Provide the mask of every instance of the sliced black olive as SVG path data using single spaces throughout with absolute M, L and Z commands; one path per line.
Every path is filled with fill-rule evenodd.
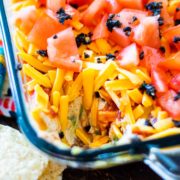
M 142 90 L 146 91 L 146 93 L 154 99 L 156 98 L 156 91 L 155 87 L 151 84 L 148 84 L 144 82 L 140 87 L 139 89 Z
M 146 119 L 144 123 L 144 125 L 148 126 L 152 126 L 152 125 L 149 119 Z
M 101 59 L 99 58 L 97 58 L 97 63 L 102 63 Z
M 114 27 L 121 27 L 122 24 L 121 24 L 119 20 L 112 19 L 116 16 L 114 14 L 110 14 L 107 20 L 106 25 L 109 31 L 112 32 Z
M 165 47 L 162 46 L 159 48 L 162 53 L 165 53 L 166 51 Z
M 91 127 L 92 126 L 88 125 L 84 127 L 85 131 L 88 132 L 89 132 L 89 131 Z
M 58 134 L 60 139 L 63 139 L 64 138 L 64 134 L 61 130 L 61 132 L 58 133 L 60 134 Z
M 53 39 L 57 39 L 59 37 L 55 34 L 53 37 Z
M 23 64 L 19 63 L 17 65 L 17 70 L 20 71 L 22 70 L 22 65 Z
M 179 25 L 180 23 L 180 19 L 176 19 L 175 22 L 175 26 Z
M 111 54 L 106 54 L 106 60 L 110 60 L 109 59 L 113 60 L 117 57 L 115 55 Z
M 37 53 L 38 54 L 43 57 L 48 57 L 47 50 L 38 50 Z
M 145 6 L 147 10 L 151 11 L 153 16 L 159 15 L 161 12 L 161 8 L 162 10 L 163 6 L 162 2 L 151 2 L 149 3 Z
M 100 95 L 98 91 L 95 92 L 95 97 L 98 98 L 100 97 Z
M 144 59 L 144 51 L 141 51 L 139 55 L 139 59 L 142 60 Z
M 175 36 L 173 40 L 174 43 L 176 43 L 180 42 L 180 36 Z
M 159 16 L 158 21 L 159 26 L 165 25 L 164 24 L 164 20 L 161 16 L 160 18 Z
M 177 7 L 176 10 L 176 12 L 179 12 L 180 11 L 180 7 Z
M 180 127 L 180 121 L 174 120 L 173 121 L 173 122 L 176 127 Z
M 73 8 L 77 9 L 79 6 L 76 4 L 70 4 Z
M 131 32 L 131 27 L 127 27 L 129 26 L 126 27 L 122 30 L 124 31 L 126 36 L 130 36 Z
M 61 8 L 56 12 L 57 16 L 58 19 L 61 24 L 64 24 L 65 21 L 69 19 L 72 19 L 71 15 L 67 14 L 66 13 L 64 9 L 62 8 Z
M 89 58 L 90 57 L 89 54 L 85 53 L 84 54 L 84 58 Z
M 179 91 L 175 97 L 174 96 L 174 101 L 178 101 L 180 98 L 180 93 Z
M 135 16 L 132 17 L 132 22 L 134 22 L 139 19 Z
M 89 34 L 91 33 L 87 34 L 82 33 L 76 36 L 76 43 L 79 48 L 82 44 L 87 45 L 91 43 L 91 34 Z

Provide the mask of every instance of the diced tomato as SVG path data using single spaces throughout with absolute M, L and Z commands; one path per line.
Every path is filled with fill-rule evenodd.
M 132 44 L 122 50 L 122 52 L 118 55 L 119 59 L 118 59 L 119 61 L 117 62 L 121 65 L 120 66 L 127 68 L 130 68 L 138 65 L 139 63 L 139 54 L 138 49 L 135 43 Z
M 76 5 L 81 6 L 87 4 L 89 4 L 93 1 L 91 0 L 67 0 L 67 3 L 71 5 Z
M 169 43 L 174 44 L 179 51 L 180 49 L 180 41 L 176 42 L 175 41 L 175 37 L 179 37 L 180 39 L 180 25 L 172 27 L 171 27 L 163 32 L 163 36 L 167 39 Z
M 163 6 L 163 8 L 161 10 L 161 14 L 159 15 L 163 18 L 164 22 L 164 25 L 173 25 L 174 24 L 172 16 L 171 18 L 168 12 L 168 0 L 159 0 L 159 2 L 162 2 Z
M 159 28 L 158 21 L 157 22 L 157 17 L 145 17 L 142 21 L 134 30 L 134 39 L 136 43 L 142 46 L 149 46 L 155 48 L 159 48 L 160 46 Z
M 79 20 L 80 18 L 80 14 L 78 10 L 69 5 L 66 5 L 65 8 L 65 12 L 72 17 L 73 20 Z
M 55 37 L 53 36 L 47 39 L 48 45 L 47 50 L 49 59 L 52 63 L 53 64 L 58 67 L 61 68 L 74 71 L 75 72 L 79 72 L 81 69 L 81 62 L 79 59 L 78 49 L 76 43 L 74 35 L 72 28 L 69 28 L 62 31 L 57 34 L 57 38 L 53 38 Z
M 176 75 L 171 79 L 171 80 L 169 84 L 170 87 L 174 90 L 178 92 L 179 90 L 180 92 L 180 73 Z
M 109 36 L 110 40 L 111 40 L 118 44 L 119 46 L 124 47 L 128 46 L 131 42 L 129 37 L 125 35 L 125 34 L 121 28 L 114 28 L 112 32 L 111 32 Z
M 103 15 L 103 13 L 105 10 L 107 6 L 107 1 L 105 0 L 94 0 L 84 12 L 83 12 L 81 21 L 85 24 L 91 26 L 91 25 L 95 25 L 99 22 Z
M 143 0 L 118 0 L 119 2 L 122 6 L 123 7 L 125 8 L 136 9 L 142 10 L 143 8 Z
M 38 0 L 38 1 L 41 6 L 45 6 L 46 4 L 46 0 Z
M 28 40 L 32 43 L 33 43 L 40 49 L 46 49 L 47 47 L 47 38 L 48 38 L 54 34 L 55 34 L 60 31 L 66 28 L 52 17 L 50 17 L 47 13 L 43 13 L 36 22 L 33 27 L 28 36 Z
M 71 18 L 64 21 L 65 26 L 66 25 L 70 25 L 70 22 L 73 20 L 79 20 L 80 18 L 80 14 L 78 10 L 74 8 L 70 5 L 66 4 L 64 7 L 65 13 L 71 16 Z M 50 10 L 46 11 L 48 12 L 48 16 L 49 15 L 55 19 L 58 20 L 57 16 L 58 15 Z
M 133 22 L 133 18 L 136 17 L 138 22 L 141 22 L 148 14 L 147 12 L 133 9 L 123 9 L 118 15 L 117 17 L 116 15 L 116 19 L 118 19 L 123 25 L 123 27 L 127 27 L 128 26 L 133 27 L 132 22 Z
M 168 77 L 165 72 L 161 69 L 157 67 L 153 67 L 151 70 L 151 74 L 152 82 L 155 87 L 155 89 L 156 89 L 158 93 L 163 93 L 167 91 L 168 89 Z
M 176 96 L 177 95 L 175 91 L 171 90 L 168 91 L 159 98 L 158 101 L 162 108 L 168 112 L 172 117 L 172 118 L 176 120 L 180 120 L 180 99 L 179 99 L 175 101 L 175 99 L 174 99 Z
M 39 15 L 35 6 L 26 6 L 28 7 L 21 8 L 13 18 L 15 25 L 21 29 L 25 34 L 28 34 L 31 30 L 32 29 L 34 24 L 38 18 L 39 16 Z
M 60 8 L 64 8 L 66 3 L 66 0 L 47 0 L 46 5 L 47 3 L 47 8 L 51 10 L 56 13 Z
M 161 17 L 163 18 L 164 25 L 173 25 L 173 18 L 171 17 L 170 16 L 168 12 L 168 8 L 167 10 L 168 6 L 168 1 L 166 0 L 152 0 L 148 1 L 148 3 L 153 2 L 162 2 L 162 6 L 160 16 Z
M 143 4 L 146 5 L 148 1 L 149 0 L 143 0 Z
M 163 67 L 167 69 L 174 70 L 180 70 L 180 52 L 175 53 L 177 54 L 171 56 L 167 59 L 159 63 L 159 66 Z
M 102 38 L 108 38 L 109 34 L 109 32 L 106 25 L 107 20 L 108 16 L 106 15 L 105 14 L 101 21 L 96 27 L 93 32 L 92 40 L 94 40 Z
M 156 68 L 159 63 L 164 61 L 164 59 L 158 51 L 159 50 L 149 47 L 145 46 L 142 49 L 143 54 L 144 52 L 144 56 L 142 60 L 140 60 L 140 65 L 145 67 L 150 72 L 152 68 Z
M 122 7 L 118 1 L 119 0 L 106 0 L 108 4 L 107 5 L 107 12 L 109 13 L 113 13 L 114 14 L 119 12 L 122 8 Z
M 140 66 L 143 66 L 147 68 L 147 69 L 151 74 L 152 82 L 156 89 L 158 93 L 166 92 L 168 89 L 168 77 L 164 71 L 160 68 L 158 66 L 159 63 L 164 61 L 164 59 L 161 55 L 156 49 L 148 47 L 143 47 L 142 52 L 144 52 L 144 57 L 140 62 Z
M 80 19 L 80 15 L 79 11 L 70 5 L 68 4 L 67 4 L 62 8 L 64 9 L 66 14 L 70 15 L 73 20 L 79 20 Z M 52 16 L 56 19 L 57 19 L 57 15 L 56 12 L 50 11 L 52 10 L 47 10 L 48 14 L 50 14 L 50 16 Z M 65 23 L 68 21 L 70 20 L 66 20 Z

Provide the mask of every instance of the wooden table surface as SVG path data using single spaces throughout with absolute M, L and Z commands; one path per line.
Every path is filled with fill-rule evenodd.
M 112 168 L 101 170 L 82 170 L 67 168 L 63 173 L 63 180 L 160 180 L 161 178 L 157 175 L 147 166 L 141 162 L 136 162 L 138 163 L 133 163 Z M 9 118 L 0 117 L 0 124 L 7 125 L 12 127 L 18 129 L 18 127 L 15 119 Z

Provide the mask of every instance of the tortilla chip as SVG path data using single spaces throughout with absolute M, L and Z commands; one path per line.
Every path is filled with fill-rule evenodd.
M 0 175 L 0 179 L 17 180 L 25 179 L 28 180 L 36 180 L 40 178 L 42 180 L 49 180 L 49 178 L 52 180 L 58 180 L 62 171 L 63 171 L 65 167 L 52 162 L 46 156 L 42 154 L 31 146 L 20 132 L 14 129 L 7 126 L 4 126 L 0 125 Z
M 65 168 L 65 166 L 60 165 L 54 162 L 50 161 L 48 164 L 47 168 L 45 169 L 43 173 L 39 179 L 40 180 L 61 180 L 62 178 L 62 173 Z

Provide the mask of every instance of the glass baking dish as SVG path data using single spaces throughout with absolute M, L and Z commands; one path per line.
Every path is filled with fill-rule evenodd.
M 174 146 L 180 145 L 180 134 L 175 135 L 163 138 L 150 140 L 146 141 L 137 141 L 136 139 L 132 139 L 130 143 L 122 145 L 111 145 L 96 149 L 84 149 L 77 147 L 71 148 L 61 148 L 54 145 L 50 143 L 39 137 L 37 133 L 30 122 L 30 118 L 28 110 L 28 106 L 25 102 L 25 96 L 23 92 L 23 86 L 22 77 L 19 70 L 18 65 L 18 61 L 16 55 L 16 50 L 12 41 L 12 31 L 13 29 L 10 22 L 9 1 L 2 0 L 4 1 L 0 1 L 0 10 L 1 29 L 2 31 L 5 49 L 6 62 L 13 96 L 16 106 L 17 118 L 19 126 L 21 130 L 30 142 L 37 148 L 43 152 L 61 163 L 71 166 L 71 167 L 88 169 L 105 168 L 121 164 L 123 164 L 135 161 L 140 161 L 144 160 L 146 164 L 147 164 L 161 174 L 165 172 L 169 173 L 171 177 L 173 172 L 174 173 L 173 177 L 180 177 L 180 171 L 178 166 L 173 160 L 172 154 L 177 157 L 179 153 L 179 147 L 174 148 Z M 173 167 L 170 171 L 169 167 Z

